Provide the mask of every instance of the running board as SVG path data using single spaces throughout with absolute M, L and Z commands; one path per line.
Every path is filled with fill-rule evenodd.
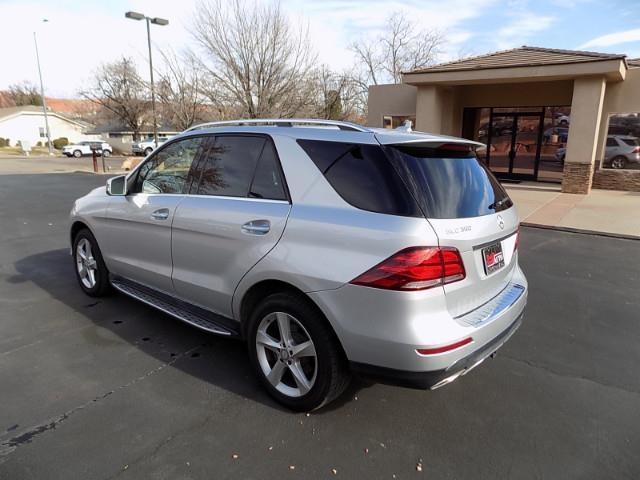
M 218 335 L 229 336 L 239 336 L 238 331 L 229 325 L 233 320 L 228 319 L 209 311 L 176 299 L 168 295 L 137 283 L 120 277 L 114 277 L 110 280 L 114 288 L 123 293 L 163 312 L 198 328 Z

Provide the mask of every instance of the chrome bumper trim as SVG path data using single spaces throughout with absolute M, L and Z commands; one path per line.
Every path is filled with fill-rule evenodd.
M 472 311 L 454 318 L 463 325 L 476 327 L 485 323 L 495 317 L 502 314 L 519 300 L 526 290 L 524 286 L 514 283 L 509 283 L 499 294 L 481 306 Z

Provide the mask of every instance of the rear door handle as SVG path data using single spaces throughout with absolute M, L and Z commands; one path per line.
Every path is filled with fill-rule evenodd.
M 167 208 L 162 208 L 155 211 L 151 214 L 151 218 L 155 220 L 166 220 L 169 216 L 169 209 Z
M 244 233 L 255 235 L 263 235 L 267 234 L 270 230 L 270 222 L 267 220 L 254 220 L 243 224 L 241 228 Z

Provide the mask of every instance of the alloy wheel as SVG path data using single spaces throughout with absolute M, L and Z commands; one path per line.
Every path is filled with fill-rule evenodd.
M 298 320 L 290 314 L 282 312 L 272 312 L 265 316 L 261 321 L 257 329 L 255 342 L 258 361 L 265 378 L 275 389 L 284 395 L 291 397 L 301 397 L 308 393 L 314 386 L 318 370 L 317 356 L 314 344 L 308 332 Z
M 97 275 L 97 262 L 93 255 L 91 244 L 88 239 L 82 238 L 78 243 L 76 249 L 76 265 L 79 276 L 82 283 L 86 288 L 91 289 L 95 287 Z
M 620 169 L 624 168 L 625 164 L 625 162 L 624 158 L 620 157 L 615 157 L 611 162 L 611 164 L 612 168 L 616 169 Z

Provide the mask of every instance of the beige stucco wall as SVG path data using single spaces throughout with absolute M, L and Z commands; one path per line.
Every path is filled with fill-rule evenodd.
M 404 116 L 415 115 L 416 111 L 416 104 L 417 88 L 409 85 L 399 84 L 392 84 L 388 85 L 374 85 L 369 87 L 368 100 L 368 105 L 367 126 L 374 127 L 383 127 L 383 115 L 391 115 Z
M 416 129 L 425 132 L 450 134 L 454 130 L 455 91 L 454 87 L 425 86 L 418 88 L 416 111 Z
M 571 120 L 567 145 L 566 162 L 588 164 L 594 163 L 598 135 L 600 131 L 600 120 L 606 88 L 606 79 L 602 77 L 587 77 L 574 80 L 574 90 L 571 105 Z

